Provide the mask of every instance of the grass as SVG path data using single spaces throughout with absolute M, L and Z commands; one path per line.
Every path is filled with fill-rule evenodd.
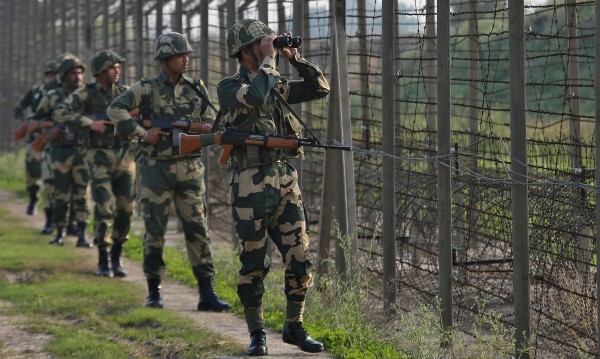
M 0 157 L 0 169 L 2 169 L 2 173 L 0 176 L 0 187 L 6 190 L 19 193 L 22 197 L 26 192 L 24 163 L 25 161 L 25 149 L 19 150 L 21 151 L 4 153 Z
M 178 312 L 166 310 L 154 310 L 139 306 L 144 300 L 145 293 L 131 283 L 94 276 L 92 267 L 84 260 L 74 247 L 54 247 L 45 245 L 36 229 L 28 228 L 16 218 L 11 217 L 6 208 L 0 207 L 0 304 L 0 314 L 6 316 L 19 316 L 21 325 L 28 333 L 44 333 L 53 337 L 43 350 L 58 358 L 141 358 L 150 357 L 173 358 L 211 358 L 241 354 L 245 348 L 218 335 L 204 330 Z M 0 347 L 5 345 L 0 337 Z
M 35 229 L 25 229 L 12 219 L 6 219 L 3 212 L 0 224 L 0 270 L 23 274 L 18 284 L 0 280 L 0 299 L 14 303 L 6 308 L 0 306 L 0 313 L 26 315 L 30 318 L 26 324 L 29 331 L 51 334 L 55 338 L 46 350 L 58 357 L 115 358 L 142 356 L 185 358 L 208 358 L 221 354 L 238 352 L 245 350 L 210 333 L 205 333 L 175 313 L 138 308 L 145 295 L 122 282 L 100 278 L 89 274 L 91 270 L 78 258 L 74 250 L 50 247 L 42 253 L 32 248 L 39 248 L 39 238 Z M 493 311 L 484 310 L 473 325 L 474 338 L 440 328 L 438 308 L 421 306 L 408 313 L 401 312 L 392 318 L 384 318 L 369 296 L 368 257 L 354 258 L 346 254 L 349 277 L 347 281 L 335 274 L 314 278 L 317 285 L 308 291 L 305 325 L 312 337 L 323 342 L 328 352 L 336 358 L 437 358 L 448 357 L 480 359 L 506 357 L 514 347 L 511 331 L 503 326 Z M 239 265 L 236 253 L 226 244 L 214 243 L 213 257 L 217 271 L 216 289 L 221 298 L 233 304 L 233 312 L 243 318 L 243 310 L 236 293 Z M 275 263 L 265 281 L 266 292 L 263 304 L 267 327 L 280 332 L 284 320 L 285 298 L 283 293 L 284 267 Z M 164 258 L 168 268 L 168 278 L 196 287 L 196 283 L 183 248 L 165 247 Z M 125 255 L 134 260 L 142 262 L 142 238 L 133 234 L 125 246 Z M 7 189 L 18 188 L 14 178 L 5 179 L 2 169 L 10 162 L 0 155 L 0 187 Z

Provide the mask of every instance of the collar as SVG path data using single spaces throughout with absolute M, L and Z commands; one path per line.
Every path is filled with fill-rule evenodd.
M 168 76 L 161 70 L 157 76 L 156 78 L 160 84 L 170 83 L 169 80 Z M 182 74 L 180 79 L 179 80 L 178 84 L 182 84 L 183 82 L 187 82 L 191 84 L 193 83 L 193 80 L 185 74 Z
M 246 79 L 250 82 L 252 82 L 257 75 L 257 73 L 255 73 L 250 70 L 242 65 L 241 64 L 239 71 L 239 75 L 241 78 Z
M 96 80 L 94 84 L 95 88 L 99 91 L 103 93 L 112 93 L 116 86 L 117 85 L 113 83 L 109 89 L 104 89 L 98 80 Z

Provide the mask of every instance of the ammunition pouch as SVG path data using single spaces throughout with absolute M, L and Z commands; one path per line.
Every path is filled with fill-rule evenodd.
M 278 163 L 285 163 L 289 158 L 283 149 L 276 149 L 259 146 L 250 145 L 248 146 L 234 146 L 231 164 L 232 167 L 236 169 L 241 170 L 248 168 L 255 167 L 267 164 Z

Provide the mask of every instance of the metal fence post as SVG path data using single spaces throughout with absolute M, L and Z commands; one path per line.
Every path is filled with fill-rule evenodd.
M 144 41 L 143 22 L 143 0 L 136 0 L 135 15 L 135 32 L 137 41 L 135 41 L 136 63 L 136 79 L 142 79 L 144 71 L 143 50 Z
M 91 0 L 85 0 L 85 33 L 84 37 L 85 49 L 86 53 L 90 53 L 92 50 L 93 36 L 94 30 L 93 26 L 91 4 Z
M 332 224 L 333 220 L 334 182 L 334 167 L 335 155 L 334 151 L 325 151 L 325 156 L 323 164 L 321 197 L 320 202 L 319 227 L 318 245 L 319 249 L 318 272 L 320 275 L 327 274 L 329 270 Z M 338 117 L 336 114 L 337 108 L 331 105 L 338 93 L 337 88 L 337 67 L 332 67 L 330 76 L 331 82 L 331 94 L 329 98 L 330 103 L 328 107 L 326 136 L 329 144 L 334 138 L 335 128 L 334 119 Z M 331 59 L 334 61 L 335 57 Z
M 438 49 L 437 54 L 438 83 L 437 87 L 438 109 L 438 147 L 437 154 L 439 158 L 438 162 L 438 221 L 439 241 L 438 250 L 439 272 L 439 294 L 441 302 L 441 321 L 444 328 L 450 328 L 453 324 L 452 272 L 452 233 L 451 220 L 452 216 L 451 201 L 451 171 L 450 160 L 451 140 L 450 117 L 451 119 L 450 74 L 450 7 L 449 0 L 438 1 L 437 16 Z
M 347 65 L 346 36 L 346 0 L 334 0 L 332 5 L 333 17 L 333 29 L 335 61 L 332 61 L 332 67 L 337 67 L 337 73 L 336 84 L 339 91 L 332 106 L 338 106 L 339 110 L 336 117 L 337 140 L 347 145 L 352 145 L 352 130 L 347 77 L 348 69 Z M 346 237 L 349 241 L 350 256 L 354 255 L 357 250 L 356 201 L 353 156 L 351 152 L 336 153 L 337 160 L 336 165 L 337 178 L 336 191 L 336 214 L 340 227 L 342 236 Z M 336 265 L 340 273 L 345 273 L 345 263 L 351 258 L 344 258 L 343 252 L 339 245 L 339 239 L 336 251 Z
M 175 9 L 173 17 L 173 22 L 172 26 L 174 31 L 178 32 L 183 34 L 182 11 L 182 0 L 175 0 Z
M 304 0 L 293 0 L 293 12 L 292 25 L 293 35 L 296 36 L 304 37 L 303 33 L 304 27 Z M 298 176 L 298 184 L 302 190 L 303 174 L 303 163 L 300 159 L 295 159 L 291 161 L 292 165 L 296 168 Z M 302 116 L 302 110 L 303 104 L 301 103 L 299 104 L 293 104 L 292 107 L 296 112 Z M 293 77 L 297 77 L 298 76 L 294 73 L 290 75 Z M 310 218 L 306 218 L 307 224 Z
M 209 36 L 208 32 L 209 26 L 208 27 L 209 15 L 209 4 L 210 0 L 201 0 L 199 5 L 200 19 L 200 78 L 204 81 L 207 88 L 210 88 L 209 73 Z M 206 210 L 207 214 L 206 218 L 208 223 L 211 211 L 210 196 L 212 190 L 210 180 L 210 174 L 212 170 L 212 162 L 209 158 L 210 149 L 206 149 L 203 153 L 202 159 L 205 167 L 205 187 L 206 189 L 205 194 Z M 216 103 L 218 99 L 212 99 Z
M 120 7 L 120 39 L 119 41 L 120 55 L 125 58 L 131 60 L 131 56 L 126 56 L 128 55 L 127 46 L 127 35 L 126 37 L 127 32 L 126 28 L 127 14 L 127 3 L 126 5 L 127 0 L 121 0 Z M 127 83 L 128 79 L 128 68 L 125 64 L 121 74 L 123 83 Z
M 236 21 L 236 5 L 235 0 L 228 0 L 227 5 L 227 21 L 226 30 L 232 27 Z M 226 55 L 228 66 L 228 74 L 232 74 L 236 72 L 238 64 L 237 59 L 229 59 L 229 56 Z
M 595 89 L 594 87 L 596 101 L 595 102 L 595 185 L 600 186 L 600 113 L 600 89 L 600 83 L 596 80 L 600 78 L 600 28 L 596 25 L 594 38 L 595 50 Z M 596 202 L 595 205 L 595 248 L 596 258 L 600 258 L 600 192 L 596 190 L 595 195 Z M 597 311 L 596 322 L 597 343 L 600 343 L 600 284 L 600 273 L 596 268 L 596 307 Z M 595 24 L 600 24 L 600 6 L 595 6 Z
M 394 304 L 396 300 L 396 226 L 395 159 L 385 155 L 382 160 L 383 186 L 382 194 L 383 230 L 383 285 L 384 309 L 388 315 L 394 314 Z M 394 55 L 395 51 L 394 30 L 394 19 L 395 13 L 393 3 L 389 1 L 382 4 L 382 35 L 381 42 L 388 45 L 382 48 L 382 88 L 386 89 L 382 94 L 382 148 L 384 153 L 395 154 L 395 112 L 388 109 L 394 109 L 395 92 L 394 75 Z
M 515 323 L 515 357 L 526 359 L 530 357 L 527 353 L 521 353 L 522 349 L 526 348 L 530 337 L 529 247 L 527 171 L 526 123 L 525 102 L 525 62 L 524 39 L 524 4 L 523 0 L 510 1 L 508 8 L 509 16 L 509 32 L 510 94 L 510 115 L 512 190 L 512 231 L 514 276 L 513 280 Z

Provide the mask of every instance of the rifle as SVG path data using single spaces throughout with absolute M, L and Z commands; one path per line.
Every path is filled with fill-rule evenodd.
M 28 125 L 27 121 L 22 121 L 19 127 L 13 131 L 13 138 L 16 140 L 18 140 L 24 137 L 27 133 Z
M 226 164 L 235 145 L 251 145 L 267 147 L 267 148 L 297 150 L 302 146 L 351 151 L 351 146 L 339 145 L 330 145 L 321 143 L 317 138 L 298 138 L 291 136 L 269 135 L 258 135 L 229 131 L 223 133 L 192 135 L 185 134 L 183 133 L 179 134 L 179 152 L 181 155 L 197 151 L 205 147 L 215 144 L 223 146 L 223 151 L 219 159 L 220 163 Z
M 164 129 L 178 129 L 185 130 L 196 133 L 201 134 L 206 134 L 211 133 L 212 127 L 212 123 L 204 122 L 198 122 L 190 121 L 185 119 L 181 119 L 173 121 L 169 118 L 156 118 L 151 120 L 147 119 L 142 120 L 142 126 L 146 128 L 152 128 L 154 127 Z
M 36 134 L 34 140 L 31 144 L 32 148 L 37 152 L 41 152 L 46 142 L 51 139 L 57 139 L 61 132 L 61 128 L 55 125 L 52 120 L 44 120 L 42 121 L 30 121 L 29 128 L 30 132 L 35 131 L 35 129 L 40 128 L 44 130 L 40 133 Z

